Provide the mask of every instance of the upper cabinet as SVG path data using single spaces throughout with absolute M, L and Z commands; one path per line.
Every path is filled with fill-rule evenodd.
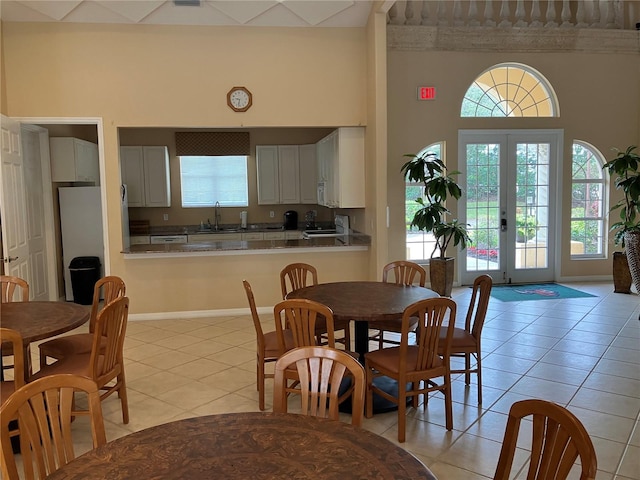
M 299 204 L 304 203 L 317 204 L 317 171 L 315 149 L 315 145 L 262 145 L 256 147 L 258 205 L 279 204 Z
M 85 182 L 92 183 L 96 185 L 100 185 L 98 145 L 81 139 L 70 137 L 50 137 L 51 174 L 53 182 Z
M 332 208 L 365 208 L 365 171 L 364 154 L 365 132 L 364 127 L 343 127 L 337 129 L 317 143 L 318 184 L 318 204 Z
M 171 207 L 169 161 L 168 148 L 164 146 L 122 146 L 120 149 L 122 182 L 127 185 L 128 193 L 128 207 Z

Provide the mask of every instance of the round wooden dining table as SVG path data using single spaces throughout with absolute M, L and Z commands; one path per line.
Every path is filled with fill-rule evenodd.
M 404 309 L 408 306 L 420 300 L 440 297 L 437 293 L 425 287 L 399 285 L 394 283 L 363 281 L 343 282 L 324 283 L 297 289 L 289 293 L 286 298 L 308 299 L 321 303 L 332 309 L 335 320 L 348 321 L 355 320 L 354 337 L 354 343 L 355 351 L 362 357 L 368 351 L 369 337 L 369 322 L 388 320 L 401 319 Z
M 364 363 L 364 355 L 368 352 L 369 342 L 369 323 L 378 321 L 400 319 L 406 307 L 418 301 L 430 298 L 438 298 L 439 294 L 427 288 L 418 286 L 408 286 L 385 282 L 360 281 L 338 282 L 318 284 L 297 289 L 287 294 L 286 298 L 308 299 L 321 303 L 329 307 L 333 312 L 334 320 L 349 321 L 354 320 L 354 347 L 360 358 L 361 363 Z M 391 411 L 397 409 L 397 405 L 374 393 L 373 398 L 373 412 L 378 413 Z M 376 386 L 394 396 L 398 397 L 398 386 L 397 382 L 387 377 L 380 376 L 375 379 Z M 350 409 L 350 402 L 346 401 L 340 405 L 340 410 L 349 413 Z
M 13 302 L 0 304 L 0 310 L 2 327 L 19 331 L 25 345 L 61 334 L 76 328 L 88 321 L 90 314 L 90 306 L 80 305 L 75 303 L 52 301 L 36 301 L 32 302 Z
M 32 302 L 12 302 L 0 304 L 1 327 L 18 331 L 22 337 L 25 354 L 30 343 L 52 337 L 79 327 L 89 320 L 91 307 L 68 302 L 46 301 L 34 301 Z M 25 376 L 28 372 L 28 368 L 25 368 Z
M 248 412 L 197 417 L 172 422 L 143 430 L 117 439 L 80 456 L 49 476 L 47 480 L 136 479 L 226 479 L 331 479 L 342 480 L 346 478 L 373 479 L 435 479 L 433 473 L 413 455 L 386 439 L 371 432 L 343 422 L 295 414 Z

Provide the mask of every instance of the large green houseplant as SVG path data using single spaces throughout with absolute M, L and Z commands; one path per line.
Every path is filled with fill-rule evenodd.
M 455 171 L 447 173 L 445 163 L 433 153 L 424 153 L 419 155 L 409 154 L 404 156 L 412 158 L 402 166 L 401 170 L 406 179 L 411 182 L 418 182 L 422 184 L 422 195 L 415 200 L 420 205 L 411 222 L 411 227 L 415 227 L 419 230 L 432 233 L 435 239 L 436 244 L 432 253 L 429 267 L 431 288 L 441 295 L 450 296 L 453 283 L 454 267 L 453 258 L 445 256 L 448 246 L 459 246 L 464 250 L 471 242 L 466 225 L 456 219 L 450 220 L 446 218 L 452 214 L 445 204 L 448 198 L 459 200 L 462 195 L 462 190 L 454 178 L 461 172 Z M 438 251 L 440 256 L 435 256 Z
M 617 190 L 622 190 L 624 197 L 610 208 L 610 213 L 619 210 L 619 220 L 611 225 L 610 232 L 614 232 L 614 245 L 620 245 L 625 251 L 626 259 L 636 289 L 640 294 L 640 173 L 639 169 L 640 163 L 640 156 L 634 151 L 638 146 L 629 146 L 625 151 L 614 149 L 618 155 L 603 166 L 611 175 L 615 175 L 615 185 Z M 616 292 L 629 293 L 629 287 L 619 289 L 616 284 Z M 614 283 L 616 280 L 616 266 L 614 257 Z

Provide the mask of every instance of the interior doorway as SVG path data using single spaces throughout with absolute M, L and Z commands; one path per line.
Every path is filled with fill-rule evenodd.
M 20 124 L 21 143 L 26 144 L 21 153 L 28 158 L 24 162 L 32 165 L 41 164 L 40 171 L 30 175 L 31 187 L 21 195 L 17 194 L 14 187 L 3 182 L 3 195 L 15 195 L 11 198 L 21 199 L 25 206 L 30 205 L 30 212 L 23 217 L 28 219 L 27 237 L 31 250 L 23 277 L 28 278 L 29 283 L 40 286 L 35 291 L 41 291 L 40 285 L 44 282 L 47 288 L 46 299 L 41 294 L 39 299 L 58 300 L 65 298 L 64 268 L 70 263 L 65 259 L 62 244 L 57 187 L 74 186 L 71 182 L 52 182 L 50 160 L 49 137 L 74 137 L 98 144 L 99 177 L 104 180 L 104 154 L 102 120 L 95 118 L 12 118 L 6 120 Z M 109 253 L 106 223 L 106 195 L 103 181 L 100 181 L 100 201 L 103 213 L 99 219 L 103 227 L 103 245 L 101 255 L 106 275 L 109 268 Z M 3 239 L 12 235 L 13 227 L 5 221 L 1 224 L 3 244 L 8 243 Z M 43 235 L 39 235 L 37 225 L 41 225 Z M 39 255 L 31 255 L 41 248 Z M 23 172 L 23 180 L 28 177 Z M 39 241 L 39 236 L 43 236 L 43 241 Z

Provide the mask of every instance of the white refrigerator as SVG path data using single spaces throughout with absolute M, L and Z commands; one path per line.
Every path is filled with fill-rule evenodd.
M 104 261 L 104 251 L 103 226 L 101 200 L 101 187 L 59 187 L 58 191 L 59 195 L 60 219 L 62 240 L 62 251 L 65 285 L 65 296 L 67 301 L 73 301 L 73 293 L 69 266 L 73 258 L 83 256 L 95 256 L 100 258 L 101 269 L 100 276 L 102 276 Z

